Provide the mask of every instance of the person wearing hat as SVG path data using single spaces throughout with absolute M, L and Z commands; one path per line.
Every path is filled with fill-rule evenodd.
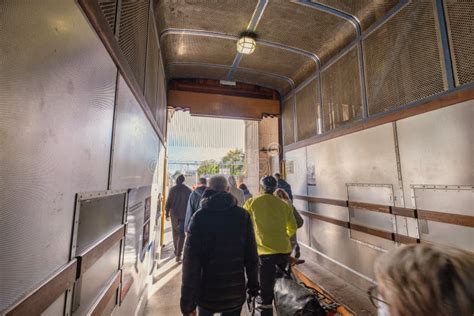
M 259 258 L 260 296 L 258 300 L 258 308 L 262 316 L 269 315 L 273 315 L 273 292 L 276 274 L 276 265 L 284 269 L 288 264 L 288 259 L 292 249 L 290 241 L 290 237 L 296 233 L 297 227 L 296 221 L 291 207 L 279 198 L 273 195 L 277 187 L 277 180 L 271 176 L 267 176 L 261 179 L 262 194 L 256 197 L 250 199 L 244 204 L 244 208 L 249 212 L 253 221 Z

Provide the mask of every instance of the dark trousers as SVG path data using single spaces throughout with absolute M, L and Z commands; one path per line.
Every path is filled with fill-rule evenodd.
M 274 290 L 275 280 L 277 272 L 277 266 L 283 269 L 286 269 L 288 262 L 288 258 L 289 254 L 273 254 L 269 255 L 259 255 L 259 268 L 260 290 L 260 295 L 262 300 L 262 304 L 267 305 L 271 305 L 273 301 L 274 295 Z
M 185 219 L 180 219 L 173 216 L 171 216 L 171 220 L 173 237 L 173 241 L 175 250 L 175 254 L 177 257 L 181 257 L 182 252 L 185 239 L 185 235 L 184 228 Z
M 235 310 L 226 312 L 218 313 L 222 316 L 240 316 L 242 305 L 241 307 Z M 205 309 L 201 307 L 198 307 L 198 316 L 210 316 L 214 315 L 214 313 Z

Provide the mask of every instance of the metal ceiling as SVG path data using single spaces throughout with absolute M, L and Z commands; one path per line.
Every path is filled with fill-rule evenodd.
M 359 1 L 327 0 L 314 1 L 304 0 L 295 1 L 281 0 L 230 0 L 208 1 L 186 0 L 158 0 L 155 12 L 168 79 L 181 78 L 202 78 L 223 79 L 246 82 L 273 88 L 284 95 L 316 74 L 333 57 L 342 52 L 359 38 L 363 32 L 399 5 L 399 1 L 363 0 Z M 235 46 L 241 32 L 246 30 L 255 31 L 258 37 L 256 51 L 251 55 L 242 55 L 236 52 Z

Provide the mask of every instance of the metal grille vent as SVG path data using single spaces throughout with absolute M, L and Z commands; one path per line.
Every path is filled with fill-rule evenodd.
M 159 62 L 159 49 L 157 41 L 157 35 L 154 28 L 153 24 L 152 13 L 150 12 L 148 27 L 148 38 L 146 66 L 145 93 L 146 98 L 151 111 L 156 117 L 159 100 L 158 91 Z
M 144 88 L 146 49 L 148 13 L 148 0 L 123 0 L 121 7 L 119 33 L 119 45 L 129 64 L 141 88 Z
M 323 103 L 324 127 L 326 131 L 333 129 L 350 122 L 362 118 L 362 107 L 360 89 L 360 81 L 358 65 L 358 57 L 357 48 L 354 47 L 321 74 Z
M 289 144 L 294 143 L 294 106 L 295 98 L 296 97 L 292 96 L 282 104 L 282 117 L 283 137 L 283 141 L 284 145 L 288 145 Z
M 116 12 L 117 7 L 116 0 L 100 0 L 98 4 L 104 16 L 112 31 L 113 32 L 115 32 Z
M 447 15 L 448 29 L 452 54 L 455 75 L 456 85 L 461 85 L 472 82 L 474 81 L 474 1 L 452 0 L 445 1 Z
M 433 1 L 418 0 L 412 2 L 396 15 L 365 39 L 363 43 L 368 104 L 369 115 L 395 109 L 414 101 L 422 99 L 445 90 L 442 61 L 440 51 L 440 44 L 437 34 L 437 24 L 435 18 Z
M 296 111 L 297 133 L 297 141 L 305 139 L 314 135 L 318 132 L 318 123 L 320 120 L 320 104 L 319 93 L 317 87 L 317 80 L 313 80 L 301 90 L 296 94 Z

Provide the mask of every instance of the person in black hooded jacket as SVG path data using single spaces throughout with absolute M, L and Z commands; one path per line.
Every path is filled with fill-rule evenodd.
M 242 208 L 237 206 L 237 200 L 228 192 L 228 183 L 224 176 L 214 176 L 209 183 L 209 188 L 204 192 L 201 203 L 202 207 L 195 213 L 191 219 L 184 251 L 181 297 L 180 305 L 183 315 L 195 315 L 198 306 L 200 316 L 205 316 L 220 313 L 224 316 L 239 315 L 246 298 L 246 289 L 252 295 L 256 295 L 259 287 L 258 280 L 258 257 L 254 232 L 250 215 Z

